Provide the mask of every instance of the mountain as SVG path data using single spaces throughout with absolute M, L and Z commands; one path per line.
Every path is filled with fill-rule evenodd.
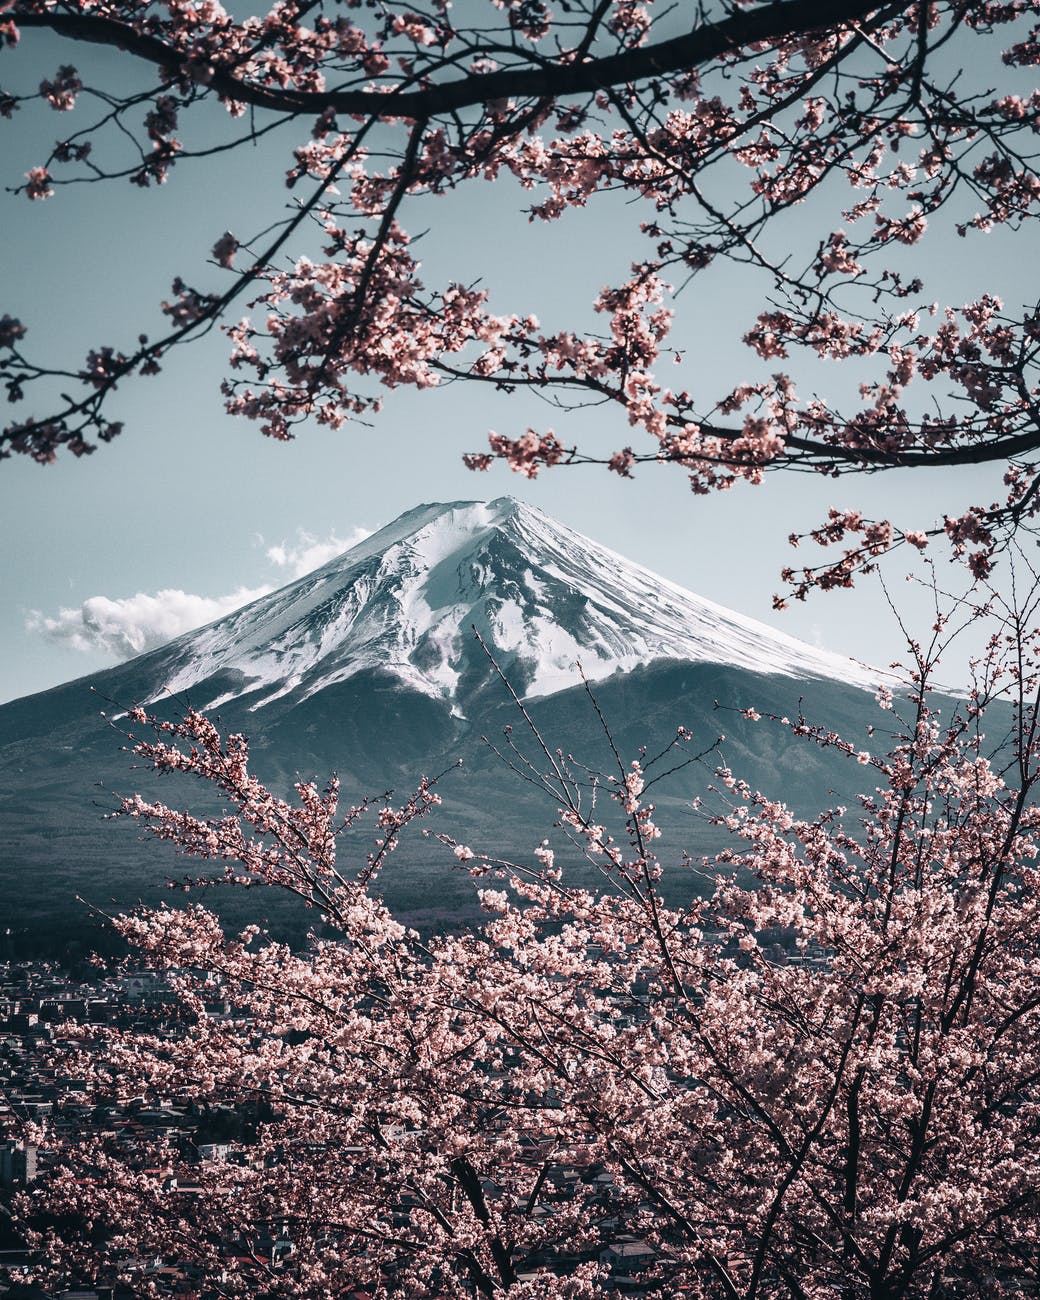
M 445 781 L 439 828 L 509 853 L 528 853 L 551 825 L 555 809 L 508 773 L 480 740 L 520 720 L 476 632 L 554 745 L 598 765 L 611 762 L 609 747 L 581 681 L 584 671 L 626 757 L 672 736 L 680 722 L 708 741 L 724 729 L 727 761 L 757 783 L 805 804 L 824 802 L 840 776 L 831 757 L 802 746 L 792 752 L 786 732 L 713 711 L 716 702 L 785 714 L 804 706 L 814 719 L 859 736 L 874 711 L 869 689 L 883 674 L 792 638 L 690 593 L 516 500 L 418 506 L 346 553 L 277 592 L 126 664 L 0 707 L 0 810 L 6 829 L 8 865 L 0 884 L 0 904 L 17 924 L 68 936 L 73 894 L 111 895 L 125 905 L 177 867 L 166 855 L 99 817 L 113 800 L 94 786 L 130 788 L 127 756 L 100 716 L 141 701 L 160 711 L 192 703 L 251 736 L 257 773 L 273 785 L 338 769 L 346 787 L 362 792 L 411 784 L 421 772 L 442 771 L 462 756 L 465 769 Z M 445 856 L 418 837 L 386 879 L 386 893 L 417 915 L 471 906 L 468 877 L 443 878 Z M 691 817 L 689 773 L 661 792 L 662 815 L 693 852 L 711 850 L 713 837 Z
M 491 645 L 525 696 L 549 695 L 579 683 L 578 661 L 591 682 L 662 660 L 724 664 L 760 673 L 826 678 L 862 686 L 873 684 L 878 674 L 703 600 L 512 498 L 475 502 L 419 506 L 325 566 L 158 652 L 159 694 L 199 693 L 202 707 L 216 710 L 235 700 L 255 713 L 286 697 L 298 703 L 371 669 L 390 673 L 404 686 L 460 708 L 486 676 L 488 666 L 471 629 Z

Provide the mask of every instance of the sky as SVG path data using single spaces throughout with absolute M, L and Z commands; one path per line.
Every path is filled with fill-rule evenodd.
M 225 415 L 219 391 L 228 345 L 217 333 L 174 356 L 159 376 L 127 385 L 109 413 L 125 422 L 125 434 L 92 456 L 41 467 L 19 456 L 0 463 L 0 522 L 7 561 L 0 573 L 0 702 L 103 668 L 295 577 L 418 503 L 517 495 L 617 551 L 703 596 L 825 647 L 879 665 L 902 657 L 903 635 L 876 580 L 772 613 L 780 568 L 794 559 L 786 535 L 817 524 L 832 504 L 920 526 L 990 494 L 991 471 L 910 472 L 839 481 L 776 474 L 763 486 L 697 498 L 674 467 L 643 466 L 629 483 L 596 466 L 557 470 L 529 482 L 499 465 L 480 475 L 463 468 L 462 452 L 483 449 L 490 429 L 516 437 L 530 423 L 609 454 L 634 439 L 620 414 L 592 408 L 564 418 L 529 395 L 503 396 L 479 386 L 392 392 L 371 427 L 307 428 L 289 445 L 266 440 L 255 425 Z M 0 192 L 4 255 L 0 308 L 30 326 L 25 351 L 75 369 L 91 346 L 130 346 L 141 330 L 158 332 L 158 306 L 176 273 L 206 289 L 220 284 L 217 271 L 200 268 L 220 233 L 255 226 L 257 211 L 282 209 L 288 137 L 174 170 L 166 187 L 142 191 L 124 182 L 68 187 L 42 203 Z M 635 230 L 642 215 L 614 196 L 549 228 L 529 224 L 523 211 L 531 197 L 504 183 L 446 196 L 404 223 L 431 226 L 421 246 L 429 280 L 484 281 L 497 309 L 536 313 L 548 329 L 573 324 L 605 283 L 618 283 L 643 246 Z M 759 308 L 756 286 L 729 271 L 698 281 L 682 300 L 672 343 L 684 352 L 683 375 L 666 377 L 678 388 L 710 382 L 714 393 L 747 376 L 749 352 L 738 342 Z M 927 274 L 949 286 L 955 302 L 994 284 L 1016 302 L 1022 247 L 982 239 L 923 254 Z M 0 54 L 4 89 L 28 89 L 69 59 L 98 77 L 119 65 L 117 53 L 69 48 L 45 34 L 24 33 L 19 51 Z M 70 130 L 70 120 L 36 107 L 0 124 L 0 167 L 7 187 L 44 159 L 51 141 Z M 896 555 L 884 570 L 891 595 L 911 629 L 923 634 L 931 618 L 931 595 L 904 580 L 907 563 Z M 940 579 L 956 585 L 961 577 L 943 564 Z

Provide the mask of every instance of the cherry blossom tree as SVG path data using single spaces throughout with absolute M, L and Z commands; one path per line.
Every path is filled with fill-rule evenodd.
M 287 212 L 267 212 L 254 230 L 214 231 L 211 268 L 177 268 L 160 334 L 97 345 L 82 364 L 51 365 L 33 352 L 26 325 L 8 315 L 0 322 L 0 374 L 14 403 L 35 402 L 0 433 L 0 450 L 49 461 L 63 448 L 80 455 L 120 432 L 108 400 L 120 384 L 165 367 L 173 351 L 221 325 L 231 346 L 225 405 L 283 440 L 309 419 L 333 426 L 378 410 L 381 388 L 465 382 L 508 394 L 529 387 L 565 409 L 595 401 L 640 437 L 614 450 L 575 447 L 561 428 L 508 429 L 468 459 L 477 470 L 499 457 L 530 477 L 546 466 L 594 460 L 625 476 L 642 460 L 679 465 L 695 492 L 711 492 L 779 470 L 840 474 L 990 463 L 1007 466 L 1002 494 L 950 517 L 894 522 L 839 509 L 806 537 L 841 548 L 840 557 L 786 574 L 792 593 L 847 585 L 893 546 L 923 547 L 941 535 L 983 575 L 1011 533 L 1035 518 L 1040 491 L 1036 301 L 1004 304 L 994 292 L 960 302 L 955 285 L 927 285 L 914 255 L 929 242 L 979 258 L 988 232 L 1028 230 L 1040 191 L 1036 151 L 1039 0 L 774 0 L 705 0 L 676 8 L 626 0 L 466 0 L 465 4 L 291 0 L 236 18 L 214 0 L 4 0 L 0 21 L 5 60 L 18 60 L 37 32 L 117 50 L 144 79 L 130 91 L 63 64 L 30 95 L 0 93 L 0 114 L 13 119 L 35 99 L 81 120 L 17 186 L 28 200 L 59 202 L 58 192 L 83 181 L 156 185 L 197 157 L 292 133 L 283 173 L 292 195 Z M 426 284 L 409 231 L 438 221 L 433 196 L 465 186 L 513 181 L 531 194 L 530 220 L 547 223 L 618 191 L 634 199 L 631 274 L 595 298 L 603 330 L 534 316 L 538 303 L 500 303 L 461 266 L 454 282 Z M 760 276 L 761 306 L 746 323 L 747 381 L 721 392 L 668 344 L 678 292 L 728 263 Z M 798 395 L 819 361 L 827 395 Z M 227 123 L 214 142 L 214 105 Z
M 136 754 L 158 773 L 197 778 L 225 801 L 224 814 L 206 818 L 134 796 L 121 813 L 193 858 L 217 864 L 211 883 L 289 891 L 326 922 L 326 937 L 295 953 L 254 928 L 229 936 L 205 907 L 147 909 L 114 919 L 118 930 L 179 992 L 177 1019 L 163 1034 L 85 1026 L 71 1063 L 98 1104 L 188 1096 L 199 1109 L 233 1108 L 247 1129 L 224 1163 L 197 1163 L 161 1132 L 128 1145 L 103 1128 L 37 1130 L 35 1140 L 58 1149 L 57 1173 L 21 1199 L 19 1211 L 37 1234 L 43 1282 L 120 1279 L 132 1294 L 152 1294 L 149 1257 L 182 1266 L 201 1296 L 605 1297 L 635 1265 L 645 1295 L 747 1298 L 1019 1296 L 1037 1286 L 1040 1167 L 1040 911 L 1037 864 L 1040 656 L 1035 596 L 1022 613 L 1006 614 L 964 702 L 943 714 L 931 694 L 930 668 L 949 629 L 940 619 L 932 645 L 919 648 L 907 693 L 878 692 L 878 725 L 866 751 L 801 719 L 743 716 L 860 766 L 869 789 L 855 815 L 838 808 L 806 821 L 752 790 L 682 728 L 663 752 L 597 776 L 551 748 L 531 726 L 527 750 L 510 732 L 501 752 L 558 807 L 557 830 L 603 871 L 602 889 L 577 887 L 548 839 L 525 865 L 500 861 L 444 837 L 441 852 L 475 877 L 486 919 L 466 933 L 423 936 L 396 920 L 377 894 L 394 845 L 439 797 L 429 780 L 404 804 L 342 806 L 338 785 L 298 785 L 292 802 L 272 795 L 250 771 L 247 743 L 194 713 L 172 723 L 132 710 Z M 711 863 L 664 857 L 651 799 L 655 781 L 677 766 L 716 768 L 705 812 L 733 833 L 733 848 Z M 379 839 L 353 867 L 336 847 L 369 816 Z M 666 908 L 660 893 L 665 870 L 689 873 L 690 906 Z M 215 984 L 231 1012 L 206 1010 Z

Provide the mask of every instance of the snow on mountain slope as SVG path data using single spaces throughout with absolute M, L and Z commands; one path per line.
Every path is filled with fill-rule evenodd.
M 300 700 L 368 669 L 386 670 L 410 687 L 459 707 L 467 678 L 480 660 L 471 629 L 474 625 L 520 679 L 527 697 L 551 694 L 579 682 L 578 660 L 590 681 L 661 660 L 707 662 L 800 678 L 822 677 L 868 688 L 885 674 L 801 642 L 690 593 L 514 499 L 419 506 L 336 559 L 282 589 L 168 645 L 163 693 L 183 692 L 221 674 L 224 691 L 203 705 L 210 709 L 242 696 L 253 710 L 289 694 Z

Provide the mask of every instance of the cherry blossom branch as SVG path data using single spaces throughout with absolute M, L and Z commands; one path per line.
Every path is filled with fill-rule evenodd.
M 224 99 L 278 112 L 317 115 L 326 112 L 417 121 L 499 100 L 555 98 L 594 93 L 602 89 L 697 67 L 749 44 L 787 39 L 859 20 L 877 9 L 876 0 L 779 0 L 752 10 L 739 10 L 716 22 L 699 25 L 688 34 L 652 45 L 641 45 L 613 55 L 539 64 L 534 68 L 500 69 L 410 91 L 385 93 L 353 90 L 308 91 L 291 88 L 277 88 L 248 81 L 217 61 L 207 73 L 206 85 Z M 129 23 L 101 15 L 31 8 L 15 2 L 9 10 L 13 22 L 26 29 L 45 28 L 69 39 L 116 47 L 160 68 L 178 67 L 185 56 L 176 43 L 153 36 Z M 594 38 L 597 21 L 589 26 Z

